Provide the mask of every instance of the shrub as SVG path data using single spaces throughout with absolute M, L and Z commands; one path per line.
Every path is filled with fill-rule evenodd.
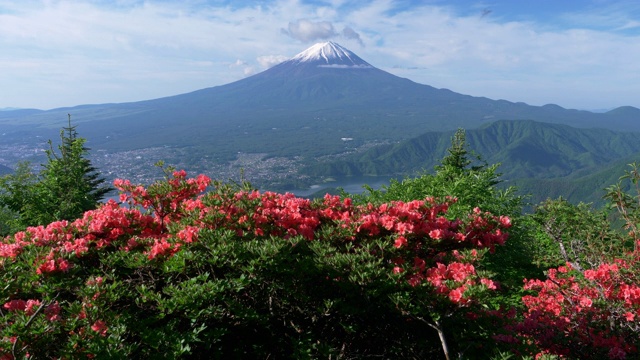
M 315 203 L 289 194 L 264 193 L 217 183 L 212 191 L 203 193 L 211 181 L 206 177 L 188 178 L 183 170 L 147 187 L 117 179 L 115 186 L 123 191 L 120 204 L 112 200 L 72 221 L 56 221 L 46 226 L 32 227 L 5 239 L 0 246 L 1 281 L 5 285 L 1 290 L 0 352 L 6 358 L 34 357 L 161 358 L 199 357 L 214 358 L 241 358 L 274 357 L 312 358 L 338 356 L 431 357 L 439 351 L 459 353 L 478 344 L 478 336 L 488 338 L 491 334 L 472 331 L 482 324 L 484 298 L 497 285 L 479 269 L 481 257 L 506 241 L 510 219 L 475 209 L 462 217 L 450 220 L 446 215 L 453 198 L 440 202 L 433 198 L 413 201 L 355 205 L 351 200 L 328 195 Z

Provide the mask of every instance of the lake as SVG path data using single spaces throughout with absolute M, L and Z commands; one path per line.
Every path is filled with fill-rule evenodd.
M 395 177 L 385 176 L 355 176 L 351 177 L 346 177 L 336 178 L 335 181 L 331 181 L 313 185 L 308 189 L 295 189 L 285 191 L 290 192 L 298 196 L 307 196 L 317 192 L 323 189 L 330 189 L 341 188 L 346 192 L 352 194 L 359 194 L 365 191 L 364 190 L 363 185 L 368 185 L 374 189 L 378 189 L 383 185 L 389 185 L 390 180 Z

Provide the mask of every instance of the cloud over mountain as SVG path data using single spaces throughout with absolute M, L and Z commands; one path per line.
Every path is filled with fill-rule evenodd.
M 282 55 L 263 55 L 265 56 L 260 56 L 256 59 L 260 65 L 264 68 L 270 68 L 280 63 L 289 59 L 289 57 Z
M 342 36 L 347 39 L 356 40 L 361 46 L 365 46 L 360 36 L 360 34 L 355 31 L 355 30 L 348 26 L 347 26 L 343 29 L 342 34 Z
M 362 46 L 365 46 L 359 33 L 349 26 L 345 26 L 340 33 L 336 32 L 334 25 L 328 21 L 323 21 L 315 22 L 305 19 L 300 19 L 294 22 L 289 22 L 287 29 L 281 29 L 282 33 L 286 34 L 292 38 L 305 42 L 325 40 L 340 36 L 346 39 L 354 40 Z
M 325 40 L 337 35 L 331 22 L 325 21 L 315 22 L 304 19 L 300 19 L 295 22 L 289 22 L 287 29 L 282 29 L 282 32 L 295 39 L 306 42 L 320 40 Z

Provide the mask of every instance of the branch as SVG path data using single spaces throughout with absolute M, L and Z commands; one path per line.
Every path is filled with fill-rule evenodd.
M 40 313 L 45 306 L 48 306 L 52 304 L 59 295 L 59 292 L 55 297 L 48 302 L 42 302 L 40 306 L 38 308 L 31 316 L 27 322 L 24 327 L 24 330 L 28 329 L 31 324 L 34 320 L 36 316 Z M 19 338 L 19 334 L 16 338 L 15 342 L 13 343 L 12 350 L 11 350 L 13 358 L 17 358 L 16 353 L 15 353 Z

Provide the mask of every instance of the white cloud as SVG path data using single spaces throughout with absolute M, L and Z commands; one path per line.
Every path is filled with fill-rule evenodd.
M 267 69 L 272 67 L 280 63 L 289 59 L 291 57 L 289 57 L 282 55 L 266 55 L 257 57 L 258 62 L 262 68 Z
M 365 46 L 360 36 L 360 34 L 355 31 L 355 30 L 348 26 L 347 26 L 343 29 L 342 34 L 342 36 L 347 39 L 349 39 L 356 40 L 361 46 Z
M 323 21 L 315 22 L 304 19 L 301 19 L 294 22 L 289 22 L 287 29 L 282 29 L 282 32 L 293 38 L 301 41 L 306 42 L 328 39 L 337 35 L 332 24 L 327 21 Z
M 640 21 L 633 20 L 629 20 L 624 24 L 623 25 L 616 28 L 615 30 L 623 30 L 639 28 L 640 26 Z
M 347 65 L 333 64 L 331 65 L 318 65 L 318 67 L 325 68 L 345 69 L 369 69 L 373 67 L 366 65 Z
M 379 43 L 377 47 L 369 47 L 365 50 L 370 55 L 362 57 L 373 65 L 416 81 L 473 95 L 529 102 L 536 104 L 555 103 L 569 107 L 590 108 L 594 102 L 603 108 L 627 104 L 640 106 L 630 93 L 620 90 L 628 84 L 640 81 L 640 63 L 632 60 L 640 56 L 640 37 L 598 30 L 576 29 L 555 29 L 529 22 L 492 22 L 490 17 L 460 16 L 451 8 L 424 6 L 386 16 L 389 4 L 383 2 L 360 10 L 358 16 L 353 16 L 354 24 L 366 34 L 365 43 Z M 416 69 L 398 71 L 393 66 Z

